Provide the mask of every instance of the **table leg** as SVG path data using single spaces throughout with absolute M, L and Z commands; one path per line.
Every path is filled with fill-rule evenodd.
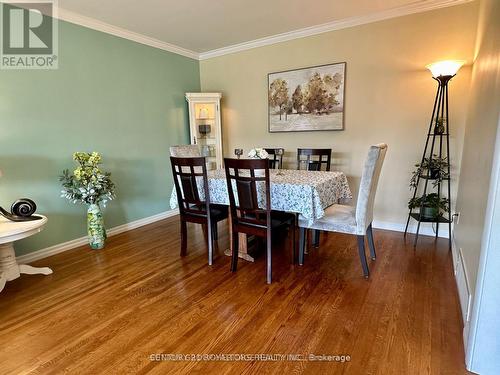
M 47 275 L 52 274 L 52 270 L 47 267 L 40 268 L 34 267 L 27 265 L 18 265 L 16 260 L 14 248 L 12 243 L 8 243 L 6 244 L 0 244 L 0 291 L 2 291 L 7 281 L 11 281 L 19 277 L 21 273 L 26 274 L 42 274 Z
M 254 258 L 249 254 L 248 253 L 247 239 L 247 235 L 243 233 L 239 233 L 239 249 L 238 254 L 239 258 L 252 262 L 254 262 Z M 224 253 L 225 255 L 230 256 L 232 255 L 232 240 L 231 242 L 232 234 L 232 218 L 230 210 L 229 212 L 228 218 L 229 230 L 230 248 L 225 250 Z
M 20 276 L 19 269 L 16 259 L 13 243 L 0 244 L 0 272 L 2 272 L 4 278 L 8 281 L 14 280 Z
M 22 264 L 24 265 L 19 265 L 19 272 L 22 274 L 27 274 L 31 275 L 38 274 L 49 275 L 53 273 L 53 272 L 50 268 L 46 267 L 35 267 L 28 265 L 26 265 Z

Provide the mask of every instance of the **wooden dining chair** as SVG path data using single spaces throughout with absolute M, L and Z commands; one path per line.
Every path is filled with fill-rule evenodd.
M 182 158 L 170 157 L 175 188 L 177 196 L 180 215 L 181 239 L 181 250 L 180 255 L 184 257 L 187 253 L 187 222 L 202 224 L 206 229 L 208 240 L 208 264 L 212 266 L 213 260 L 213 251 L 214 243 L 217 239 L 217 223 L 228 217 L 228 210 L 227 206 L 210 204 L 210 198 L 206 165 L 206 161 L 204 157 L 188 157 Z M 201 183 L 204 199 L 200 198 L 199 189 Z
M 269 164 L 267 159 L 235 159 L 225 158 L 224 160 L 232 223 L 232 252 L 231 271 L 236 272 L 237 268 L 239 241 L 239 233 L 256 236 L 265 239 L 266 243 L 267 275 L 267 284 L 272 282 L 272 261 L 271 257 L 272 241 L 272 231 L 289 225 L 292 231 L 293 251 L 293 259 L 295 259 L 295 244 L 296 214 L 271 211 Z M 264 175 L 260 176 L 257 171 L 264 171 Z M 261 197 L 261 203 L 259 206 L 259 197 Z
M 332 149 L 315 149 L 297 148 L 297 169 L 300 170 L 304 165 L 306 170 L 313 171 L 321 171 L 323 166 L 325 171 L 330 171 L 331 163 L 331 157 Z M 319 247 L 320 237 L 320 231 L 312 230 L 312 242 L 315 247 Z
M 302 166 L 305 165 L 306 169 L 310 171 L 321 171 L 323 166 L 325 171 L 330 171 L 332 149 L 320 149 L 298 148 L 297 151 L 297 168 L 298 170 L 302 169 Z
M 272 169 L 282 169 L 283 167 L 283 162 L 284 148 L 264 148 L 264 150 L 271 156 L 268 158 L 269 162 L 269 168 Z
M 200 157 L 202 156 L 199 148 L 198 145 L 194 145 L 190 144 L 188 145 L 181 145 L 171 146 L 170 149 L 170 156 L 175 157 Z
M 376 256 L 372 230 L 373 212 L 374 200 L 381 170 L 387 149 L 387 145 L 382 143 L 370 147 L 361 178 L 357 203 L 356 207 L 347 205 L 335 204 L 327 208 L 323 217 L 317 220 L 310 226 L 306 220 L 299 220 L 300 233 L 299 258 L 299 265 L 303 264 L 305 245 L 305 232 L 306 228 L 325 231 L 329 231 L 352 234 L 357 236 L 359 255 L 365 278 L 369 278 L 369 271 L 365 251 L 365 234 L 368 240 L 372 260 L 375 260 Z

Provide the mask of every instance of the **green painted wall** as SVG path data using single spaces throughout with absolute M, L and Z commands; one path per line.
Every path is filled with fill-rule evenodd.
M 103 169 L 110 171 L 117 186 L 117 200 L 110 203 L 105 212 L 106 227 L 112 227 L 168 210 L 168 202 L 172 187 L 169 163 L 169 145 L 188 142 L 187 107 L 183 93 L 200 89 L 199 65 L 197 61 L 68 23 L 59 22 L 59 69 L 54 71 L 0 71 L 0 170 L 4 171 L 0 183 L 0 205 L 6 208 L 18 197 L 29 197 L 37 201 L 39 212 L 48 216 L 49 222 L 44 232 L 16 244 L 17 256 L 86 235 L 85 207 L 72 204 L 60 197 L 59 173 L 65 168 L 73 168 L 72 155 L 73 151 L 100 151 L 104 158 Z

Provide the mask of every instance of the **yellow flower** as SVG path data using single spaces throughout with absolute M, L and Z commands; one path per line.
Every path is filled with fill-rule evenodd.
M 74 170 L 74 177 L 78 180 L 82 179 L 81 178 L 81 172 L 82 172 L 80 168 L 76 168 L 78 169 Z

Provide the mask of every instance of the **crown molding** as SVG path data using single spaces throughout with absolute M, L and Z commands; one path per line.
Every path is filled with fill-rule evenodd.
M 88 17 L 67 10 L 62 8 L 58 8 L 58 13 L 57 18 L 61 20 L 88 28 L 105 33 L 126 39 L 152 47 L 170 52 L 194 59 L 199 61 L 199 53 L 191 50 L 180 47 L 176 45 L 161 41 L 160 40 L 137 33 Z
M 197 60 L 203 60 L 256 48 L 333 31 L 380 21 L 398 17 L 468 3 L 476 0 L 424 0 L 424 1 L 375 13 L 362 16 L 347 18 L 331 22 L 292 31 L 237 44 L 232 45 L 200 53 L 141 34 L 124 29 L 62 8 L 58 8 L 57 18 L 68 22 L 129 40 Z
M 463 4 L 475 1 L 473 0 L 429 0 L 416 3 L 362 16 L 347 18 L 331 22 L 309 27 L 258 39 L 200 53 L 198 59 L 203 60 L 265 46 L 333 31 L 398 17 Z

